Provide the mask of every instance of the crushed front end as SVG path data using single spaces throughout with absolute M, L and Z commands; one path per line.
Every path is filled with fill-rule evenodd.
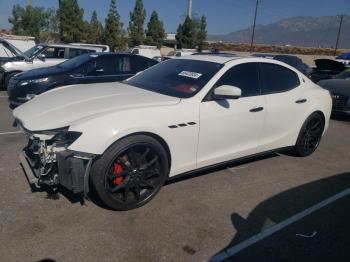
M 79 152 L 69 150 L 68 148 L 82 133 L 68 131 L 69 127 L 54 130 L 33 132 L 25 129 L 18 120 L 17 122 L 18 126 L 28 138 L 28 144 L 23 151 L 20 156 L 21 163 L 25 171 L 29 183 L 33 186 L 38 187 L 47 186 L 55 188 L 61 185 L 74 193 L 80 193 L 86 195 L 89 191 L 89 175 L 91 164 L 96 155 Z

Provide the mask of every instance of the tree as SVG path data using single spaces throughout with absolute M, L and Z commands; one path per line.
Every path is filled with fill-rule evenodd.
M 154 45 L 158 47 L 159 49 L 162 45 L 165 37 L 166 36 L 163 24 L 159 19 L 156 11 L 153 11 L 151 15 L 150 20 L 147 27 L 146 36 L 146 43 L 150 45 Z
M 130 44 L 133 46 L 142 44 L 144 41 L 145 36 L 144 33 L 144 28 L 143 28 L 146 16 L 146 11 L 143 5 L 143 4 L 142 0 L 136 0 L 136 3 L 133 12 L 130 12 L 130 18 L 128 31 L 130 40 Z
M 88 26 L 87 42 L 95 44 L 101 44 L 103 35 L 103 27 L 101 23 L 98 19 L 97 13 L 95 9 L 92 14 L 90 22 Z
M 177 29 L 177 32 L 175 36 L 177 43 L 177 48 L 182 49 L 183 47 L 183 33 L 182 26 L 180 23 Z
M 204 16 L 202 16 L 199 22 L 197 34 L 196 32 L 196 39 L 195 43 L 197 47 L 197 49 L 200 53 L 203 50 L 204 44 L 205 39 L 206 41 L 207 33 L 206 28 L 207 24 L 206 21 L 206 17 Z
M 126 47 L 126 45 L 127 41 L 124 35 L 123 26 L 122 22 L 120 22 L 120 17 L 117 11 L 116 4 L 116 0 L 111 0 L 111 2 L 108 15 L 105 22 L 104 39 L 104 40 L 108 46 L 109 45 L 112 50 L 119 49 L 119 50 L 127 48 Z
M 59 0 L 59 8 L 58 13 L 60 25 L 60 32 L 61 40 L 65 42 L 79 42 L 83 39 L 84 35 L 84 29 L 85 29 L 83 17 L 84 15 L 84 10 L 79 7 L 77 0 Z
M 28 6 L 24 8 L 19 5 L 14 5 L 12 11 L 12 16 L 7 20 L 13 25 L 12 30 L 15 34 L 24 35 L 28 35 L 33 36 L 39 40 L 40 32 L 46 29 L 48 19 L 48 15 L 44 8 Z
M 179 48 L 194 48 L 195 46 L 196 27 L 195 24 L 189 16 L 187 16 L 183 24 L 184 25 L 179 25 L 176 37 L 177 40 L 179 45 Z
M 48 8 L 46 12 L 47 17 L 45 29 L 40 32 L 39 41 L 42 42 L 51 42 L 55 43 L 60 41 L 59 28 L 59 22 L 58 15 L 56 10 L 52 8 Z

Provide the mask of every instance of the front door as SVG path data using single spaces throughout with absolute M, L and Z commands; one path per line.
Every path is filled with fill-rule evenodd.
M 257 63 L 247 63 L 235 66 L 230 69 L 219 79 L 213 88 L 223 85 L 232 85 L 238 87 L 242 90 L 242 96 L 237 99 L 215 100 L 207 99 L 200 104 L 200 129 L 197 159 L 197 168 L 206 166 L 238 158 L 259 152 L 259 138 L 264 121 L 265 111 L 265 100 L 260 94 L 260 87 Z

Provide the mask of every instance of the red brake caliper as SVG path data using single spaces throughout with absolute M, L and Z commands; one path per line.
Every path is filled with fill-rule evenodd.
M 121 184 L 122 184 L 123 180 L 123 177 L 118 174 L 121 174 L 123 172 L 123 168 L 121 164 L 119 162 L 115 162 L 114 165 L 113 173 L 115 176 L 115 177 L 112 182 L 113 184 L 113 185 L 117 186 Z

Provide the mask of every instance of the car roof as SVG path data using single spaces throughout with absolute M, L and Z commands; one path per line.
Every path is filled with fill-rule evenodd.
M 176 59 L 182 59 L 191 60 L 204 61 L 213 62 L 223 64 L 232 60 L 239 59 L 239 58 L 243 58 L 245 57 L 240 57 L 232 55 L 232 56 L 225 55 L 221 55 L 220 53 L 216 54 L 211 54 L 193 55 L 175 58 Z
M 82 46 L 77 45 L 63 44 L 53 44 L 41 43 L 37 45 L 48 47 L 46 46 L 55 47 L 60 47 L 69 48 L 89 50 L 99 50 L 103 48 L 101 47 L 102 48 L 98 47 Z

